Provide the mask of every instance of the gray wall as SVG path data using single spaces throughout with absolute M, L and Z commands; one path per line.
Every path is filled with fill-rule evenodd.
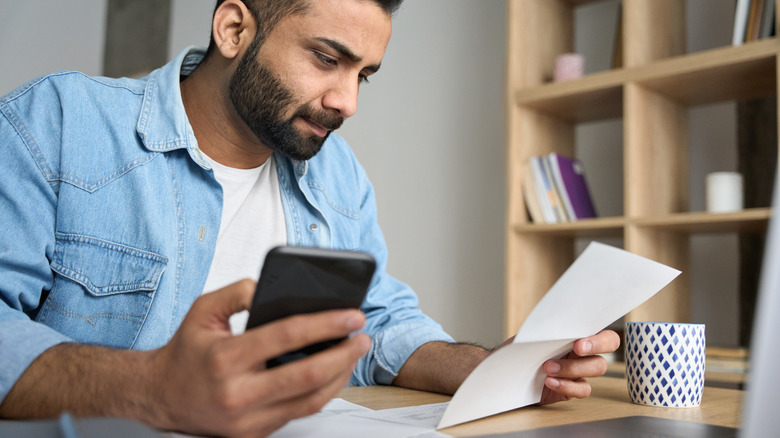
M 89 74 L 101 74 L 107 4 L 105 0 L 26 0 L 0 2 L 0 85 L 0 95 L 4 95 L 11 90 L 34 77 L 57 70 L 79 70 Z

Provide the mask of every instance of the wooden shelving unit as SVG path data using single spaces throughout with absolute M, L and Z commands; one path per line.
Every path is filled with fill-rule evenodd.
M 573 51 L 573 19 L 575 8 L 595 0 L 508 0 L 508 71 L 507 78 L 508 203 L 506 271 L 506 335 L 514 334 L 537 302 L 574 260 L 575 239 L 622 237 L 625 249 L 683 270 L 683 275 L 645 304 L 628 315 L 626 320 L 688 321 L 690 314 L 688 278 L 685 273 L 689 264 L 689 236 L 710 233 L 764 233 L 772 211 L 768 208 L 748 209 L 740 212 L 721 214 L 689 211 L 688 109 L 694 106 L 777 94 L 780 41 L 776 38 L 689 54 L 685 50 L 685 0 L 622 0 L 623 55 L 624 67 L 561 83 L 544 83 L 550 77 L 556 56 Z M 579 123 L 621 118 L 623 126 L 623 215 L 561 224 L 533 224 L 528 217 L 522 193 L 524 163 L 531 157 L 552 152 L 575 157 L 575 128 Z

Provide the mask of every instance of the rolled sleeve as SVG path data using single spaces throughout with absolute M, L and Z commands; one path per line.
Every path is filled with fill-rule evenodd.
M 366 360 L 372 362 L 368 367 L 371 371 L 371 380 L 359 384 L 369 385 L 373 384 L 390 385 L 412 353 L 425 343 L 436 341 L 453 342 L 455 341 L 435 324 L 420 322 L 413 322 L 394 326 L 376 334 L 373 339 L 372 349 Z
M 362 306 L 367 318 L 365 330 L 372 338 L 372 346 L 369 354 L 360 359 L 351 380 L 351 384 L 360 386 L 375 385 L 389 385 L 397 376 L 401 368 L 412 354 L 422 345 L 433 341 L 454 342 L 453 338 L 445 332 L 441 326 L 419 309 L 416 295 L 410 287 L 385 273 L 380 273 Z

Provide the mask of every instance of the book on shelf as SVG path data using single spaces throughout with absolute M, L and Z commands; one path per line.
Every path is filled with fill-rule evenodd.
M 743 348 L 728 348 L 714 347 L 708 346 L 706 350 L 705 358 L 707 371 L 727 373 L 747 373 L 749 370 L 749 353 L 747 349 Z
M 745 35 L 750 7 L 751 0 L 737 0 L 734 23 L 733 37 L 732 44 L 736 46 L 743 44 L 745 41 Z
M 555 209 L 552 204 L 551 191 L 550 183 L 544 170 L 540 157 L 531 157 L 530 161 L 536 195 L 543 214 L 544 220 L 547 223 L 554 223 L 558 222 L 555 211 Z
M 541 159 L 545 173 L 550 183 L 551 188 L 548 194 L 551 197 L 553 206 L 556 214 L 556 218 L 558 222 L 569 222 L 571 218 L 563 202 L 560 191 L 561 186 L 556 179 L 552 169 L 550 156 L 549 155 L 545 157 L 541 157 Z
M 734 23 L 733 40 L 733 45 L 740 45 L 747 42 L 755 41 L 775 35 L 775 0 L 737 0 Z
M 555 183 L 559 188 L 559 192 L 571 220 L 576 220 L 588 218 L 593 218 L 597 216 L 585 177 L 585 172 L 583 164 L 578 160 L 563 156 L 552 152 L 548 157 L 549 162 L 550 161 Z
M 761 18 L 765 0 L 751 0 L 748 15 L 744 40 L 745 42 L 756 41 L 759 37 L 760 27 L 762 19 Z
M 523 171 L 523 185 L 522 189 L 525 202 L 529 214 L 533 223 L 546 223 L 545 218 L 536 193 L 536 186 L 534 182 L 534 177 L 530 160 L 528 161 Z
M 523 194 L 531 220 L 536 223 L 558 223 L 596 217 L 596 213 L 585 178 L 584 167 L 580 161 L 554 153 L 544 156 L 537 156 L 531 157 L 526 165 L 523 181 Z
M 759 34 L 759 39 L 768 38 L 775 35 L 775 6 L 775 0 L 767 0 L 764 6 L 763 15 L 760 27 Z

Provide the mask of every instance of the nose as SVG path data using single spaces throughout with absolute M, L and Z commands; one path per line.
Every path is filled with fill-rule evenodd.
M 323 96 L 322 104 L 324 108 L 337 110 L 344 119 L 348 118 L 355 114 L 357 110 L 357 104 L 359 85 L 357 79 L 344 77 L 339 79 Z

